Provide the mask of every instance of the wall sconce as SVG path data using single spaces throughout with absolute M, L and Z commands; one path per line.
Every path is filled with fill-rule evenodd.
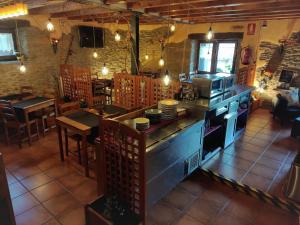
M 59 40 L 59 39 L 52 38 L 51 41 L 51 45 L 54 53 L 55 53 L 56 55 L 58 46 Z

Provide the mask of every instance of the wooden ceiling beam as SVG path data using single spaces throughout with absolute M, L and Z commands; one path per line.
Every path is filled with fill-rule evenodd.
M 106 13 L 92 15 L 88 15 L 80 16 L 82 15 L 67 17 L 67 19 L 72 20 L 90 20 L 110 18 L 116 22 L 116 21 L 121 19 L 125 17 L 128 17 L 133 14 L 129 12 L 120 13 L 116 12 L 110 12 Z
M 254 21 L 271 20 L 291 19 L 296 19 L 300 18 L 300 15 L 296 15 L 294 16 L 281 16 L 275 17 L 269 18 L 271 17 L 264 17 L 250 18 L 244 17 L 246 18 L 238 18 L 240 19 L 235 18 L 227 19 L 229 18 L 224 19 L 212 20 L 214 19 L 204 20 L 196 20 L 190 21 L 194 24 L 207 23 L 212 23 L 229 22 L 241 22 Z
M 75 10 L 67 12 L 52 13 L 51 16 L 53 18 L 67 17 L 80 16 L 84 16 L 100 14 L 111 12 L 110 10 L 99 7 L 94 7 L 96 8 L 92 8 L 77 10 Z
M 299 17 L 300 15 L 300 13 L 291 14 L 287 13 L 286 14 L 282 13 L 280 14 L 266 15 L 262 14 L 260 15 L 246 16 L 248 15 L 236 17 L 234 16 L 222 16 L 214 18 L 208 17 L 198 17 L 190 18 L 190 20 L 191 22 L 196 21 L 201 21 L 199 20 L 206 21 L 215 22 L 227 20 L 228 21 L 237 21 L 247 19 L 252 21 L 255 20 L 273 19 L 285 17 Z
M 220 16 L 239 16 L 250 15 L 248 16 L 255 15 L 269 15 L 281 13 L 290 13 L 292 16 L 292 14 L 300 12 L 300 7 L 292 8 L 291 8 L 283 10 L 265 11 L 266 10 L 247 11 L 228 12 L 227 11 L 215 13 L 213 15 L 211 14 L 196 13 L 187 15 L 186 14 L 171 16 L 173 18 L 177 18 L 186 19 L 196 17 L 204 17 L 202 18 L 211 17 L 216 18 Z
M 272 4 L 266 3 L 254 5 L 246 6 L 239 6 L 219 8 L 214 8 L 208 9 L 198 8 L 187 10 L 189 9 L 181 10 L 176 10 L 172 12 L 164 11 L 166 12 L 160 12 L 161 15 L 172 16 L 181 15 L 186 14 L 186 15 L 195 13 L 214 14 L 220 12 L 225 12 L 223 11 L 230 12 L 249 11 L 262 10 L 266 10 L 287 9 L 296 7 L 300 7 L 300 2 L 291 5 L 284 3 Z
M 61 13 L 65 13 L 69 11 L 80 10 L 82 9 L 95 8 L 95 6 L 73 2 L 66 2 L 64 3 L 46 6 L 39 7 L 37 8 L 29 9 L 29 14 L 32 15 L 42 14 Z
M 148 8 L 144 11 L 149 12 L 173 12 L 177 10 L 186 10 L 199 9 L 220 8 L 221 10 L 225 10 L 224 6 L 225 7 L 231 7 L 240 6 L 253 5 L 255 8 L 257 4 L 270 3 L 274 4 L 283 3 L 290 4 L 299 3 L 299 0 L 226 0 L 220 1 L 216 0 L 214 1 L 208 1 L 192 4 L 175 5 L 165 6 L 161 7 L 161 6 L 150 8 Z

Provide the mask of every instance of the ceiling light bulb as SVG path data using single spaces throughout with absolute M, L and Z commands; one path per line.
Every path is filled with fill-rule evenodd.
M 210 40 L 211 40 L 213 36 L 213 32 L 211 27 L 210 27 L 207 34 L 207 39 Z
M 173 32 L 174 32 L 176 28 L 175 24 L 172 24 L 170 27 L 170 31 Z
M 104 62 L 102 69 L 102 75 L 104 75 L 104 76 L 108 74 L 109 71 L 108 68 L 107 68 L 105 63 Z
M 47 30 L 50 32 L 54 31 L 54 26 L 50 19 L 49 18 L 47 25 Z
M 93 57 L 96 58 L 98 57 L 98 55 L 96 51 L 93 52 Z
M 114 39 L 115 37 L 115 41 L 119 42 L 121 39 L 121 37 L 119 33 L 117 32 L 116 31 L 115 35 Z
M 21 73 L 25 73 L 26 72 L 26 68 L 24 64 L 22 62 L 19 68 L 19 69 Z
M 168 73 L 168 72 L 167 70 L 164 78 L 163 77 L 163 81 L 166 87 L 167 86 L 168 86 L 170 82 L 170 77 Z
M 145 56 L 145 60 L 148 60 L 149 59 L 149 55 L 147 53 Z
M 164 66 L 165 62 L 163 58 L 161 57 L 159 61 L 159 66 L 162 67 Z

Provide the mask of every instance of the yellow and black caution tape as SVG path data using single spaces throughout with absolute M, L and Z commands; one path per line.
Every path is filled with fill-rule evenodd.
M 241 183 L 236 181 L 232 179 L 227 178 L 222 175 L 205 168 L 201 168 L 201 172 L 215 181 L 222 183 L 232 188 L 237 191 L 242 192 L 248 195 L 256 198 L 266 203 L 272 204 L 273 205 L 281 209 L 287 210 L 292 213 L 299 215 L 300 215 L 300 207 L 296 204 L 290 201 L 287 201 L 277 197 L 269 194 L 260 190 Z

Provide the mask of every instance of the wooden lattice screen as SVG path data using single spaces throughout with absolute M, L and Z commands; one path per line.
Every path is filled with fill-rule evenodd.
M 92 86 L 90 70 L 89 68 L 82 67 L 71 65 L 61 65 L 61 75 L 63 87 L 64 95 L 68 96 L 72 99 L 70 100 L 78 101 L 84 99 L 89 105 L 93 105 Z
M 146 151 L 144 134 L 137 131 L 117 121 L 108 119 L 101 119 L 100 133 L 99 142 L 96 153 L 97 167 L 97 173 L 98 189 L 105 195 L 116 195 L 128 204 L 129 204 L 130 209 L 140 216 L 144 225 L 145 215 L 145 196 L 146 192 L 145 187 L 145 155 Z
M 92 85 L 90 70 L 87 68 L 79 67 L 75 67 L 74 70 L 74 75 L 76 98 L 75 100 L 79 100 L 83 99 L 89 104 L 87 105 L 91 105 L 93 104 Z
M 237 84 L 243 85 L 246 86 L 253 86 L 255 77 L 255 72 L 256 66 L 255 64 L 253 65 L 241 68 L 238 72 L 237 77 Z
M 73 95 L 75 94 L 73 90 L 74 90 L 75 86 L 74 85 L 73 67 L 72 65 L 67 65 L 65 64 L 60 66 L 60 71 L 62 82 L 64 96 L 69 96 L 72 100 L 75 96 Z
M 158 101 L 165 99 L 173 99 L 175 93 L 178 93 L 180 87 L 180 83 L 176 81 L 172 81 L 168 86 L 165 86 L 162 79 L 152 79 L 151 82 L 151 90 L 150 105 L 152 105 L 158 103 Z
M 157 103 L 160 100 L 168 98 L 173 98 L 175 93 L 179 92 L 180 84 L 178 81 L 173 81 L 166 87 L 163 83 L 162 79 L 154 79 L 149 77 L 132 75 L 121 73 L 114 74 L 114 104 L 121 107 L 128 109 L 133 109 L 141 107 L 150 106 Z
M 135 77 L 126 73 L 115 73 L 114 76 L 114 104 L 121 107 L 128 109 L 128 110 L 136 108 L 136 81 Z

